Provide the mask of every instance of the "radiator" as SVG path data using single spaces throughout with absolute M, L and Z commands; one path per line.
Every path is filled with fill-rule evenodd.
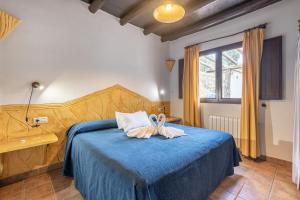
M 209 115 L 209 129 L 219 130 L 222 131 L 230 133 L 234 138 L 238 147 L 240 147 L 240 119 L 239 117 L 229 116 L 211 115 Z

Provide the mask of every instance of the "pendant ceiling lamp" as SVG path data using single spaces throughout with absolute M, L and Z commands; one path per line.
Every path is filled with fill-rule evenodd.
M 173 1 L 165 1 L 165 2 L 154 10 L 153 15 L 156 20 L 163 23 L 172 23 L 176 22 L 180 20 L 184 17 L 185 13 L 185 9 L 180 5 Z

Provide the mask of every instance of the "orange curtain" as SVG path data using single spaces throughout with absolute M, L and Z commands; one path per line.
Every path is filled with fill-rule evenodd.
M 183 86 L 183 96 L 184 112 L 184 116 L 183 120 L 185 125 L 193 126 L 197 127 L 201 127 L 200 110 L 199 86 L 199 48 L 196 46 L 195 46 L 185 49 L 184 63 Z
M 19 22 L 19 19 L 16 18 L 2 11 L 0 11 L 0 40 L 4 39 L 16 26 Z
M 255 159 L 259 157 L 260 153 L 258 137 L 258 128 L 259 106 L 259 91 L 260 67 L 262 55 L 263 48 L 264 34 L 264 29 L 260 28 L 256 28 L 258 29 L 251 30 L 244 33 L 243 46 L 243 74 L 242 89 L 241 112 L 241 143 L 240 147 L 241 153 L 245 156 L 250 157 Z

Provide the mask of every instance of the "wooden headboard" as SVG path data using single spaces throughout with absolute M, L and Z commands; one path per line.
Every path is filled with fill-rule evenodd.
M 161 112 L 161 108 L 165 107 L 165 111 L 167 115 L 170 113 L 170 102 L 153 102 L 119 85 L 114 86 L 62 104 L 53 104 L 31 105 L 29 113 L 30 122 L 33 117 L 44 116 L 48 117 L 50 123 L 43 124 L 37 128 L 32 128 L 25 123 L 25 115 L 26 105 L 6 105 L 0 106 L 0 143 L 26 136 L 30 136 L 53 133 L 58 137 L 58 142 L 45 146 L 35 147 L 23 150 L 16 151 L 4 154 L 4 169 L 1 179 L 7 177 L 30 171 L 34 169 L 47 166 L 63 161 L 66 138 L 65 133 L 68 128 L 75 123 L 84 121 L 104 119 L 111 119 L 115 117 L 115 111 L 126 112 L 131 112 L 145 110 L 148 114 L 153 113 L 157 114 Z

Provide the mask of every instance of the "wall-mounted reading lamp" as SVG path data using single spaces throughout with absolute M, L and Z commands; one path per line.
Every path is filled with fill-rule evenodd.
M 40 125 L 38 123 L 34 124 L 29 124 L 28 121 L 29 121 L 28 114 L 31 103 L 32 96 L 35 89 L 43 90 L 44 88 L 45 87 L 38 82 L 33 82 L 31 85 L 31 91 L 27 107 L 26 112 L 25 120 L 27 124 L 33 128 L 39 127 Z

